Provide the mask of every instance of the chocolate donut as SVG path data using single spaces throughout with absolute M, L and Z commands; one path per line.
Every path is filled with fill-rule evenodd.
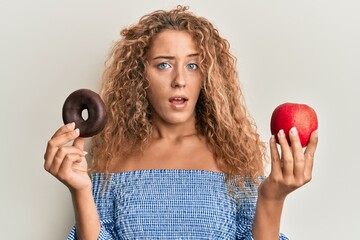
M 64 103 L 62 111 L 62 115 L 64 123 L 67 124 L 75 121 L 75 127 L 80 129 L 80 137 L 90 137 L 95 135 L 102 131 L 105 125 L 106 121 L 106 113 L 105 106 L 102 100 L 98 94 L 88 89 L 80 89 L 71 93 L 67 98 Z M 88 112 L 88 117 L 85 121 L 82 116 L 82 111 L 86 109 Z

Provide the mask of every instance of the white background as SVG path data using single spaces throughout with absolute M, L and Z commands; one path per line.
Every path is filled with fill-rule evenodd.
M 157 9 L 169 9 L 179 4 L 189 5 L 192 11 L 209 19 L 218 27 L 221 34 L 230 41 L 232 52 L 238 57 L 238 68 L 248 107 L 257 124 L 262 138 L 267 141 L 270 136 L 269 121 L 273 108 L 284 102 L 294 102 L 305 103 L 315 108 L 318 114 L 320 140 L 315 164 L 313 181 L 288 197 L 283 214 L 281 230 L 294 240 L 331 239 L 360 239 L 360 219 L 358 176 L 359 168 L 360 78 L 360 5 L 358 1 L 311 0 L 215 1 L 142 1 L 135 0 L 123 1 L 107 1 L 1 0 L 0 5 L 0 120 L 1 136 L 0 213 L 1 239 L 64 239 L 74 221 L 70 196 L 67 189 L 59 182 L 43 170 L 43 155 L 47 141 L 56 129 L 62 124 L 61 115 L 62 104 L 69 93 L 83 87 L 98 90 L 104 60 L 113 41 L 118 38 L 120 29 L 135 22 L 143 15 Z

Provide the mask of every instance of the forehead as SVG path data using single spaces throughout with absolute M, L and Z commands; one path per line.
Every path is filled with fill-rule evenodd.
M 178 56 L 196 53 L 200 50 L 199 49 L 191 34 L 187 31 L 171 30 L 165 30 L 154 36 L 150 44 L 148 55 L 151 56 L 159 54 L 162 55 L 169 55 L 173 56 L 180 55 Z

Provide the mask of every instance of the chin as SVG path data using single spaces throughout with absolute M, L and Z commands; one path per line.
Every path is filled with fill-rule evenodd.
M 165 119 L 165 120 L 167 123 L 175 125 L 180 124 L 186 123 L 190 121 L 190 118 L 172 118 L 170 119 Z
M 163 122 L 164 121 L 170 124 L 181 124 L 193 121 L 193 119 L 195 123 L 195 115 L 188 114 L 182 113 L 178 113 L 174 114 L 170 115 L 172 116 L 167 116 L 163 118 Z

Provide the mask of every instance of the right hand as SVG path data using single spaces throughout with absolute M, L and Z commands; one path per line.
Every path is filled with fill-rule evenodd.
M 83 151 L 84 147 L 84 139 L 79 137 L 79 129 L 75 129 L 75 123 L 70 123 L 59 128 L 48 142 L 44 157 L 45 161 L 44 166 L 45 170 L 49 172 L 69 188 L 71 192 L 78 192 L 91 190 L 91 182 L 87 169 L 88 168 L 86 158 L 85 159 L 86 152 Z M 73 141 L 72 146 L 63 146 L 70 141 Z

